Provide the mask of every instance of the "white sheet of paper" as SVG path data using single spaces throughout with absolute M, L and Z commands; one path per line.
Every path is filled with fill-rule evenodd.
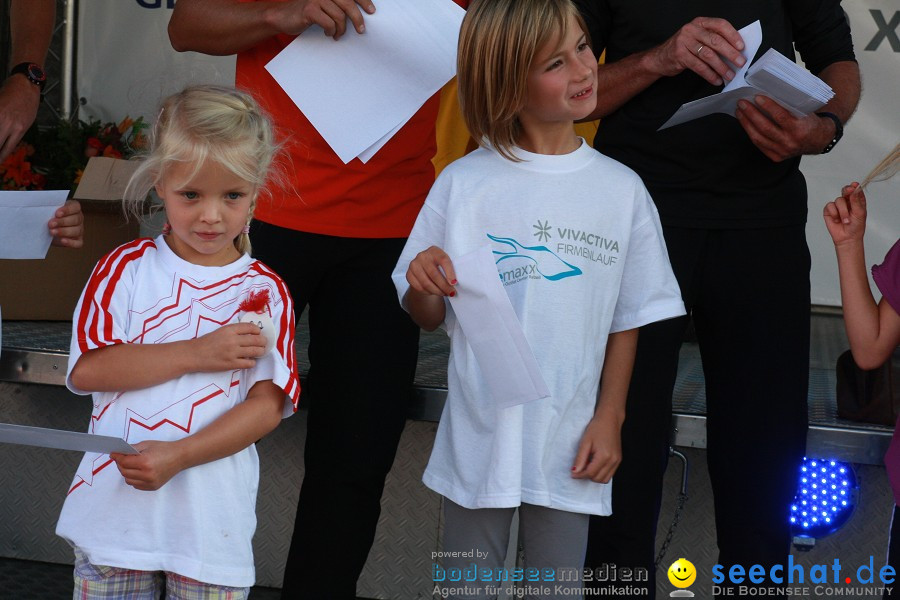
M 493 398 L 500 409 L 548 397 L 550 393 L 507 294 L 501 283 L 490 246 L 486 245 L 477 250 L 452 260 L 458 283 L 456 287 L 457 295 L 448 299 L 470 345 Z
M 717 112 L 734 115 L 739 99 L 751 99 L 760 93 L 746 84 L 745 75 L 762 42 L 761 23 L 757 20 L 738 31 L 744 43 L 742 54 L 745 59 L 744 65 L 739 69 L 733 67 L 736 73 L 734 78 L 723 88 L 722 92 L 684 104 L 675 113 L 671 118 L 658 129 L 661 130 Z
M 396 126 L 371 146 L 360 153 L 358 157 L 361 162 L 366 163 L 403 127 L 409 120 L 408 118 Z
M 44 259 L 52 241 L 47 224 L 53 217 L 56 210 L 65 203 L 68 193 L 65 189 L 53 191 L 0 191 L 0 259 Z
M 137 450 L 121 438 L 64 430 L 0 423 L 0 442 L 65 450 L 105 453 L 116 452 L 126 454 L 138 454 Z
M 405 122 L 436 92 L 455 75 L 458 32 L 465 12 L 451 0 L 379 0 L 374 15 L 364 15 L 366 30 L 361 36 L 351 28 L 337 42 L 326 36 L 320 27 L 313 26 L 300 35 L 267 64 L 266 68 L 345 164 L 380 142 L 382 143 L 366 154 L 371 157 L 390 138 L 382 139 Z
M 832 89 L 821 80 L 775 50 L 771 48 L 751 66 L 751 61 L 761 45 L 762 37 L 760 22 L 757 21 L 739 30 L 746 47 L 742 53 L 746 61 L 741 70 L 731 65 L 736 72 L 735 77 L 723 88 L 722 92 L 684 104 L 671 118 L 658 129 L 661 130 L 717 112 L 735 116 L 739 99 L 753 101 L 758 94 L 766 95 L 797 117 L 812 113 L 830 100 L 834 94 Z

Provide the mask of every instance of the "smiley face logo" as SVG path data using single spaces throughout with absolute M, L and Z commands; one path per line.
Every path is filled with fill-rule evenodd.
M 669 568 L 667 572 L 668 578 L 671 584 L 678 588 L 686 588 L 693 584 L 696 578 L 697 573 L 695 567 L 691 562 L 683 558 L 678 558 Z

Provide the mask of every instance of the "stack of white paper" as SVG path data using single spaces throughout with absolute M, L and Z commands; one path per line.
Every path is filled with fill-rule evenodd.
M 798 117 L 812 113 L 830 100 L 834 95 L 833 90 L 824 82 L 774 49 L 770 49 L 750 67 L 751 60 L 756 54 L 762 41 L 761 22 L 757 21 L 739 30 L 745 45 L 743 55 L 746 61 L 743 67 L 736 70 L 735 77 L 723 88 L 722 92 L 684 104 L 659 130 L 667 128 L 718 112 L 734 116 L 740 99 L 753 102 L 757 95 L 767 96 Z
M 357 157 L 365 163 L 404 125 L 427 100 L 455 75 L 457 42 L 464 11 L 451 0 L 376 0 L 376 13 L 365 16 L 365 34 L 357 34 L 351 25 L 338 42 L 326 36 L 320 27 L 312 27 L 300 35 L 265 66 L 268 71 L 345 164 Z
M 834 91 L 822 80 L 786 57 L 774 49 L 769 49 L 749 70 L 746 78 L 747 82 L 798 116 L 809 114 L 827 103 L 834 95 Z

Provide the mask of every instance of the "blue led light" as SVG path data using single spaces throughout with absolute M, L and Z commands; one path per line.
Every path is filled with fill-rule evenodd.
M 834 460 L 805 458 L 800 470 L 797 493 L 790 509 L 790 522 L 793 535 L 820 538 L 835 532 L 847 522 L 852 514 L 858 499 L 858 485 L 855 472 L 851 465 Z

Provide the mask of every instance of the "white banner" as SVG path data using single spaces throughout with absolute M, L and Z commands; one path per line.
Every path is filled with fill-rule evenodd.
M 78 94 L 86 102 L 81 108 L 81 118 L 93 117 L 105 121 L 119 122 L 125 116 L 136 118 L 142 115 L 147 121 L 154 122 L 160 100 L 190 84 L 213 83 L 233 85 L 235 57 L 214 57 L 192 52 L 179 53 L 172 49 L 167 32 L 167 27 L 175 2 L 171 0 L 81 0 L 78 5 L 78 21 L 76 83 Z
M 826 155 L 803 157 L 802 170 L 807 179 L 809 192 L 807 233 L 812 257 L 812 300 L 814 304 L 840 306 L 840 291 L 834 247 L 824 225 L 822 210 L 825 204 L 839 195 L 841 187 L 849 182 L 862 180 L 871 170 L 900 140 L 900 111 L 898 105 L 897 81 L 900 77 L 900 3 L 896 0 L 851 0 L 841 3 L 850 18 L 855 50 L 862 74 L 863 92 L 857 111 L 845 128 L 845 136 L 832 152 Z M 866 237 L 866 257 L 868 266 L 880 262 L 887 251 L 900 236 L 900 176 L 886 182 L 871 184 L 867 192 L 869 214 Z M 873 283 L 872 290 L 879 296 Z

